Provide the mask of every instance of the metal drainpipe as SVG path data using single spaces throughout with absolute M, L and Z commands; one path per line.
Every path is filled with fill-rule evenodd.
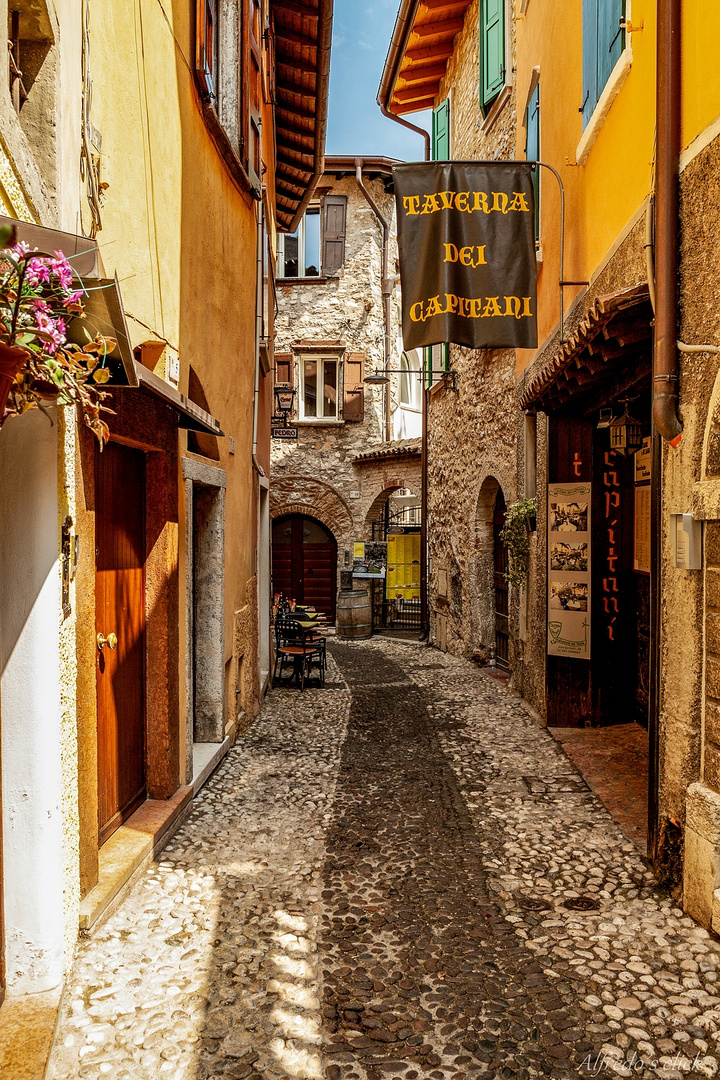
M 383 356 L 384 354 L 383 369 L 389 369 L 390 355 L 391 296 L 393 284 L 389 277 L 389 225 L 363 182 L 362 176 L 363 158 L 355 158 L 356 171 L 355 176 L 357 185 L 371 208 L 382 228 L 382 284 L 384 337 Z M 390 422 L 391 418 L 389 382 L 385 385 L 384 404 L 384 438 L 386 442 L 390 441 Z
M 657 0 L 657 87 L 656 110 L 657 148 L 655 199 L 655 284 L 656 297 L 652 415 L 655 426 L 662 437 L 675 448 L 681 443 L 683 428 L 678 416 L 678 387 L 677 328 L 678 306 L 677 293 L 678 261 L 679 156 L 681 132 L 680 101 L 681 79 L 681 0 Z
M 256 310 L 254 342 L 255 346 L 255 372 L 253 406 L 252 453 L 252 463 L 259 477 L 264 477 L 265 473 L 257 458 L 258 434 L 259 395 L 260 385 L 260 344 L 262 328 L 263 255 L 263 204 L 261 198 L 256 204 L 257 256 L 256 279 Z

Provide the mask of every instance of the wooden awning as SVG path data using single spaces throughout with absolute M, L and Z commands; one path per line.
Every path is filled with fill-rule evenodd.
M 465 15 L 470 4 L 467 0 L 402 0 L 396 21 L 378 95 L 378 103 L 396 115 L 433 108 L 452 51 L 455 37 L 463 27 Z
M 277 219 L 280 231 L 292 231 L 306 208 L 323 169 L 326 130 L 333 0 L 275 0 L 271 3 L 275 32 L 275 71 L 276 185 Z
M 597 298 L 575 331 L 538 373 L 530 376 L 520 401 L 523 411 L 552 413 L 572 403 L 573 407 L 580 406 L 586 414 L 600 408 L 611 396 L 616 397 L 630 390 L 650 375 L 652 367 L 653 314 L 647 284 L 643 283 L 627 289 Z

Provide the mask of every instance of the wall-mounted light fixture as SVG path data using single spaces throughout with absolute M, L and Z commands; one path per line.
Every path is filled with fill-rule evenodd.
M 625 409 L 623 415 L 611 421 L 608 426 L 610 433 L 610 446 L 612 450 L 622 455 L 630 455 L 635 453 L 642 447 L 643 437 L 642 424 L 637 420 L 631 417 L 628 412 L 628 403 L 624 400 Z
M 458 372 L 454 370 L 438 369 L 434 369 L 414 372 L 406 370 L 394 369 L 377 369 L 364 377 L 364 383 L 372 385 L 378 385 L 385 384 L 390 382 L 389 375 L 394 374 L 413 375 L 417 378 L 421 378 L 425 375 L 436 375 L 441 376 L 445 388 L 453 391 L 457 391 L 457 386 Z
M 278 411 L 288 414 L 292 411 L 296 392 L 294 388 L 276 387 L 274 393 Z

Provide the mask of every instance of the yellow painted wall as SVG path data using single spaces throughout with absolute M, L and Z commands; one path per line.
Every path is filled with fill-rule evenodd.
M 254 575 L 255 483 L 251 465 L 255 314 L 255 201 L 234 182 L 206 127 L 194 81 L 193 3 L 188 0 L 160 3 L 156 0 L 111 0 L 91 7 L 92 123 L 100 130 L 109 186 L 105 194 L 99 241 L 107 269 L 118 273 L 133 343 L 162 338 L 179 354 L 181 363 L 180 391 L 187 393 L 190 364 L 200 379 L 212 414 L 219 419 L 226 438 L 218 440 L 219 466 L 227 468 L 226 517 L 226 660 L 233 649 L 233 613 L 246 605 L 246 583 Z M 180 623 L 184 622 L 184 530 L 180 531 Z M 229 435 L 235 438 L 235 455 L 228 454 Z M 182 684 L 185 662 L 179 658 Z
M 592 280 L 606 260 L 615 242 L 640 211 L 651 189 L 655 118 L 656 0 L 632 0 L 627 6 L 632 25 L 643 28 L 626 36 L 626 46 L 632 50 L 632 66 L 601 126 L 584 165 L 576 165 L 576 151 L 583 132 L 580 105 L 582 101 L 582 0 L 530 0 L 526 14 L 517 20 L 517 95 L 519 115 L 517 153 L 523 158 L 525 150 L 525 128 L 521 125 L 534 66 L 540 66 L 540 155 L 561 173 L 566 195 L 565 279 Z M 685 0 L 683 7 L 683 148 L 720 114 L 720 72 L 714 44 L 720 33 L 720 5 L 707 5 L 698 0 Z M 541 232 L 543 259 L 539 273 L 539 344 L 555 329 L 558 320 L 559 236 L 559 198 L 556 181 L 544 171 L 542 182 Z M 518 370 L 522 370 L 534 355 L 528 349 L 518 354 Z M 566 311 L 579 289 L 565 289 Z

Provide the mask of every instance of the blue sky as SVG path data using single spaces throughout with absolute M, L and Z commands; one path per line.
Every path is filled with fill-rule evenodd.
M 377 92 L 400 0 L 335 0 L 326 153 L 340 155 L 380 155 L 407 160 L 421 160 L 423 156 L 423 141 L 421 137 L 382 116 L 376 101 Z M 430 114 L 421 113 L 407 117 L 414 123 L 429 129 Z

